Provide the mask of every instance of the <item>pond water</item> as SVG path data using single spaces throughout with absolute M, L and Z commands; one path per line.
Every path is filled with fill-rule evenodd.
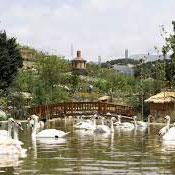
M 46 175 L 57 174 L 80 174 L 84 175 L 93 174 L 99 175 L 104 174 L 104 175 L 121 174 L 131 174 L 135 175 L 140 174 L 175 174 L 175 144 L 163 143 L 161 139 L 157 134 L 160 128 L 161 127 L 150 127 L 144 131 L 137 130 L 124 132 L 125 131 L 116 130 L 114 134 L 110 135 L 91 134 L 90 132 L 85 132 L 73 129 L 73 120 L 59 120 L 48 122 L 46 128 L 56 128 L 71 133 L 65 138 L 63 139 L 31 140 L 31 132 L 23 122 L 24 131 L 20 131 L 19 136 L 24 143 L 23 147 L 27 149 L 27 157 L 22 158 L 14 157 L 0 156 L 0 174 L 15 175 L 19 174 L 24 175 L 41 174 Z

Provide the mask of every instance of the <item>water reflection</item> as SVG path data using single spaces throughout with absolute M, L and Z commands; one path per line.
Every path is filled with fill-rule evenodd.
M 0 173 L 9 174 L 64 174 L 106 174 L 104 175 L 113 174 L 175 174 L 175 169 L 174 165 L 175 159 L 175 142 L 164 142 L 158 135 L 159 127 L 151 127 L 145 130 L 140 130 L 136 129 L 131 131 L 126 131 L 119 129 L 115 129 L 115 132 L 111 134 L 94 134 L 93 132 L 86 130 L 75 130 L 73 127 L 73 122 L 67 119 L 66 121 L 62 120 L 52 121 L 47 124 L 46 128 L 54 128 L 66 131 L 70 131 L 70 135 L 64 138 L 58 139 L 40 139 L 32 140 L 31 136 L 31 132 L 27 129 L 24 123 L 24 133 L 20 133 L 20 138 L 24 143 L 24 148 L 28 149 L 26 158 L 10 157 L 0 157 Z
M 162 151 L 167 152 L 172 151 L 170 152 L 175 152 L 175 141 L 169 141 L 163 140 L 162 143 Z
M 40 147 L 42 147 L 50 149 L 56 147 L 60 146 L 58 145 L 65 144 L 66 143 L 66 139 L 64 138 L 55 138 L 57 139 L 53 138 L 37 138 L 37 140 L 36 140 Z
M 17 155 L 0 155 L 0 168 L 5 167 L 15 167 L 20 165 L 21 161 L 19 161 L 19 156 Z

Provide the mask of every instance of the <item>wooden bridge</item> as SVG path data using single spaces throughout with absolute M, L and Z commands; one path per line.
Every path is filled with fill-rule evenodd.
M 32 107 L 30 109 L 30 113 L 33 114 L 39 115 L 42 118 L 47 118 L 45 117 L 53 118 L 66 116 L 72 116 L 80 114 L 86 115 L 90 115 L 95 113 L 96 112 L 101 115 L 105 115 L 109 112 L 110 114 L 114 116 L 118 114 L 131 118 L 134 114 L 134 110 L 132 107 L 114 104 L 113 103 L 101 102 L 66 102 L 62 103 L 48 105 L 44 105 L 42 106 Z

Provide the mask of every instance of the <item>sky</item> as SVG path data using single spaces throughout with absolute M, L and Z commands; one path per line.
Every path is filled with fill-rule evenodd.
M 126 48 L 129 50 L 129 55 L 138 54 L 155 53 L 154 46 L 161 47 L 164 43 L 164 41 L 160 34 L 161 33 L 160 26 L 163 24 L 167 32 L 172 32 L 172 20 L 175 20 L 175 0 L 0 0 L 0 30 L 5 30 L 9 37 L 16 37 L 18 42 L 23 45 L 29 46 L 53 54 L 63 55 L 69 57 L 71 56 L 71 45 L 73 45 L 74 57 L 77 49 L 82 51 L 82 56 L 89 61 L 97 61 L 98 56 L 101 56 L 102 61 L 108 60 L 113 57 L 124 57 L 124 52 Z

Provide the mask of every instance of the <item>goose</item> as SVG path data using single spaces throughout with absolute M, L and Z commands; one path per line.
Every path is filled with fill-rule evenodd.
M 32 116 L 30 120 L 31 123 L 34 123 L 30 126 L 32 126 L 32 138 L 60 138 L 66 136 L 68 134 L 70 134 L 68 133 L 70 132 L 66 133 L 64 131 L 53 129 L 45 129 L 37 133 L 38 117 L 39 116 Z
M 113 121 L 115 120 L 115 117 L 112 117 L 111 119 L 111 123 L 110 121 L 111 125 L 111 128 L 107 127 L 109 126 L 104 125 L 104 116 L 102 119 L 102 125 L 97 125 L 95 129 L 94 128 L 94 133 L 113 133 L 114 131 Z

